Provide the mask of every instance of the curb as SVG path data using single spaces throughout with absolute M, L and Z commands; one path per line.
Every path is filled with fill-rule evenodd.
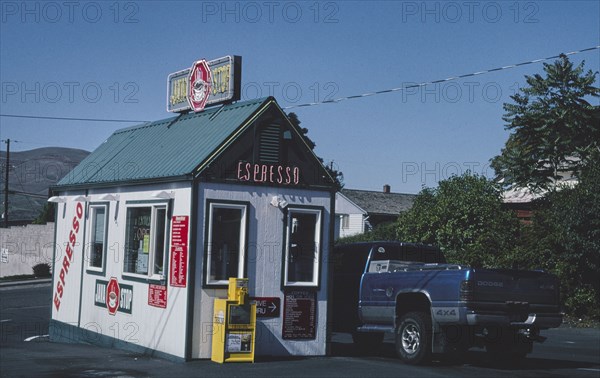
M 50 278 L 46 278 L 48 279 L 35 279 L 18 281 L 14 281 L 0 282 L 0 288 L 11 287 L 12 287 L 41 284 L 48 284 L 52 283 L 52 279 Z

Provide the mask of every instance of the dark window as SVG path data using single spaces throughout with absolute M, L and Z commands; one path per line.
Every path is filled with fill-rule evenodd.
M 228 279 L 232 277 L 239 278 L 243 278 L 244 270 L 245 234 L 246 214 L 246 205 L 210 203 L 210 210 L 207 255 L 207 265 L 208 269 L 207 280 L 207 284 L 214 284 L 221 285 L 228 284 Z
M 287 236 L 285 278 L 284 280 L 286 285 L 295 286 L 316 286 L 318 282 L 318 267 L 320 256 L 320 222 L 321 214 L 320 210 L 306 209 L 289 209 L 287 223 Z
M 91 228 L 92 232 L 91 239 L 90 257 L 89 266 L 95 268 L 103 268 L 104 257 L 106 244 L 106 206 L 102 205 L 102 206 L 90 206 L 91 216 Z

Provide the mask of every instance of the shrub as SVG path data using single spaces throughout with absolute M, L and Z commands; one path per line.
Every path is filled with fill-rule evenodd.
M 33 271 L 35 277 L 49 277 L 51 276 L 50 271 L 50 265 L 47 263 L 41 263 L 32 267 Z

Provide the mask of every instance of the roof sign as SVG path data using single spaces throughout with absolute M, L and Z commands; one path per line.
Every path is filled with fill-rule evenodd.
M 211 91 L 212 83 L 211 71 L 206 61 L 204 60 L 199 60 L 193 64 L 188 78 L 187 95 L 191 108 L 195 113 L 203 110 L 205 106 Z
M 236 101 L 240 99 L 241 87 L 241 56 L 228 56 L 210 61 L 200 60 L 194 63 L 191 68 L 185 69 L 168 75 L 167 112 L 185 112 L 191 109 L 195 112 L 201 111 L 207 106 Z

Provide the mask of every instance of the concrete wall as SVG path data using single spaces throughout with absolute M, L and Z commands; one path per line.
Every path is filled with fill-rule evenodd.
M 54 223 L 48 223 L 44 225 L 13 226 L 7 229 L 2 227 L 0 230 L 0 277 L 27 274 L 33 274 L 32 267 L 40 263 L 48 263 L 52 268 L 52 264 L 54 236 Z

